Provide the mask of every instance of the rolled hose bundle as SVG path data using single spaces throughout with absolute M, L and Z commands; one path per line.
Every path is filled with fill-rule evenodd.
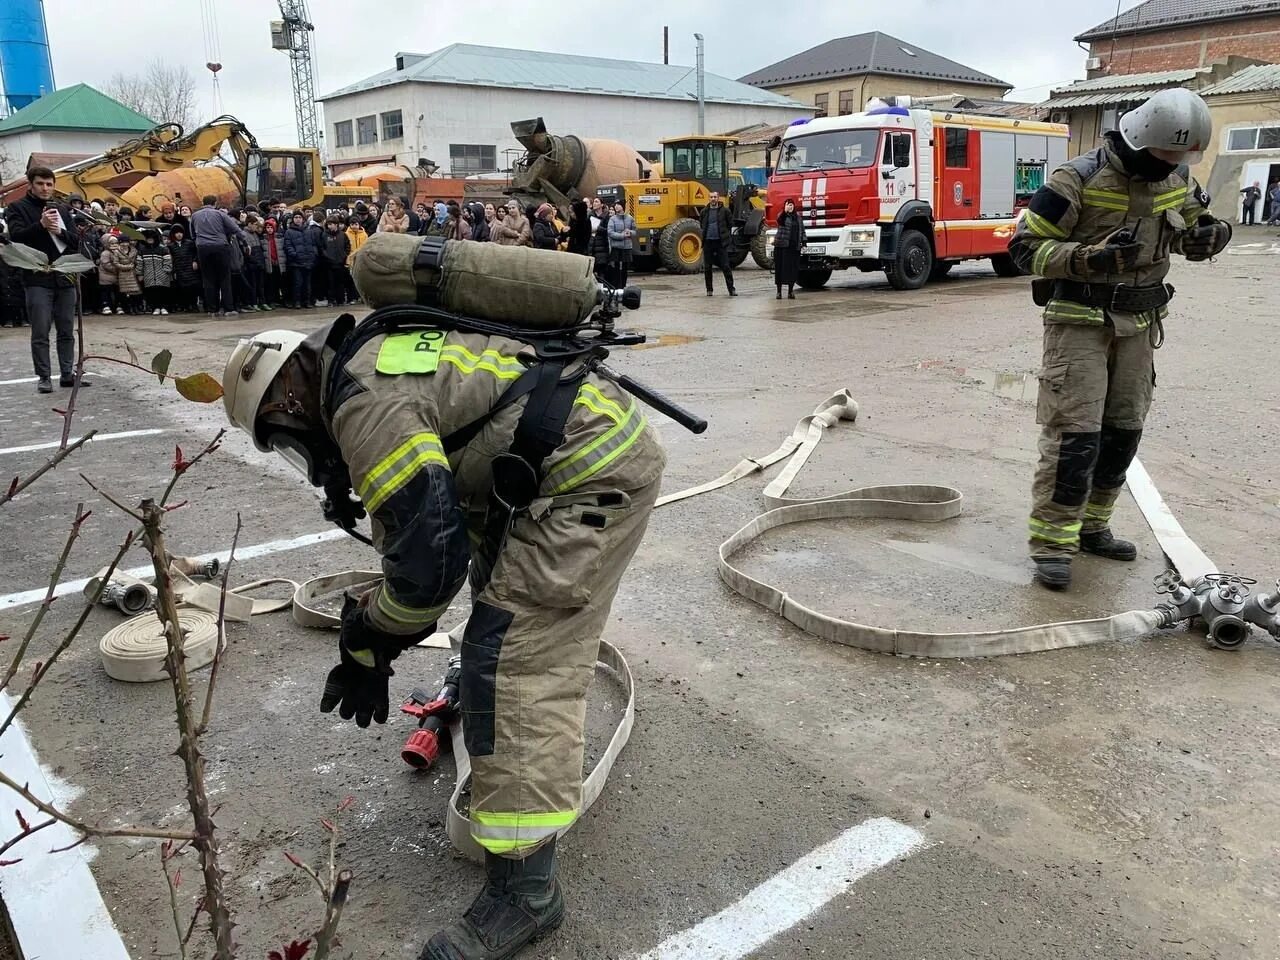
M 446 241 L 403 234 L 374 233 L 357 252 L 351 265 L 353 281 L 362 298 L 373 308 L 399 304 L 430 303 L 451 312 L 531 329 L 559 329 L 586 322 L 597 304 L 599 287 L 593 275 L 593 261 L 587 257 L 555 251 L 463 241 Z

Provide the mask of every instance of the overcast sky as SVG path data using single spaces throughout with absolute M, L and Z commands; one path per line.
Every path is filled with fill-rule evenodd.
M 695 31 L 705 34 L 707 71 L 735 78 L 831 38 L 878 30 L 1013 83 L 1012 99 L 1042 101 L 1050 88 L 1084 76 L 1084 53 L 1070 38 L 1116 14 L 1117 0 L 1075 0 L 1045 17 L 1030 0 L 893 0 L 878 4 L 780 0 L 648 0 L 642 3 L 573 3 L 545 0 L 310 0 L 318 93 L 323 94 L 389 68 L 397 51 L 427 52 L 458 42 L 661 62 L 663 24 L 671 28 L 671 62 L 693 64 Z M 111 3 L 80 0 L 44 0 L 57 86 L 103 83 L 117 70 L 128 72 L 155 55 L 187 66 L 198 78 L 202 119 L 214 116 L 205 23 L 211 10 L 215 20 L 222 111 L 240 117 L 266 146 L 297 143 L 287 57 L 271 49 L 268 22 L 280 16 L 274 0 L 120 0 Z M 1136 6 L 1139 0 L 1120 0 L 1121 10 Z

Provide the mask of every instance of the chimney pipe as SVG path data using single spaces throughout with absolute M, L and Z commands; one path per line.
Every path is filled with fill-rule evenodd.
M 705 135 L 705 82 L 704 59 L 704 39 L 702 34 L 695 32 L 696 46 L 696 70 L 698 117 L 698 135 Z
M 663 64 L 665 65 L 669 64 L 669 26 L 663 26 Z

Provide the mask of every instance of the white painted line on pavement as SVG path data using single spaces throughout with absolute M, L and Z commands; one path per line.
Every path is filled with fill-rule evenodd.
M 0 386 L 23 384 L 37 382 L 38 378 L 34 376 L 12 379 L 0 380 Z M 86 374 L 86 381 L 91 378 L 110 376 L 103 372 L 95 370 L 92 374 Z
M 855 826 L 767 880 L 729 908 L 670 938 L 634 960 L 740 960 L 761 947 L 766 942 L 800 922 L 849 889 L 852 883 L 877 869 L 925 848 L 925 837 L 914 829 L 889 818 L 876 818 Z
M 52 849 L 71 845 L 78 835 L 63 823 L 57 823 L 18 843 L 6 853 L 6 859 L 21 859 L 0 871 L 0 888 L 23 957 L 92 957 L 96 960 L 129 960 L 129 954 L 105 906 L 89 866 L 89 854 L 83 846 L 60 853 L 49 853 Z M 58 802 L 19 721 L 12 724 L 0 738 L 6 773 L 46 802 Z M 4 789 L 5 813 L 13 806 L 31 823 L 43 821 L 46 817 L 16 794 Z M 8 696 L 0 692 L 0 715 L 7 715 L 12 708 Z
M 144 436 L 149 436 L 164 433 L 164 429 L 153 428 L 112 433 L 99 433 L 89 443 L 95 443 L 107 440 L 121 439 Z M 7 448 L 0 448 L 0 455 L 16 453 L 22 453 L 50 449 L 57 449 L 60 445 L 60 440 Z
M 285 540 L 278 540 L 252 546 L 237 548 L 236 555 L 237 562 L 297 549 L 346 537 L 345 531 L 336 528 Z M 0 611 L 42 601 L 47 593 L 47 586 L 0 596 Z M 58 597 L 80 593 L 89 582 L 89 578 L 59 583 L 55 588 L 53 596 Z M 149 564 L 123 571 L 133 577 L 147 577 L 154 575 L 154 568 Z M 204 561 L 216 558 L 223 564 L 228 560 L 229 550 L 198 555 L 195 559 Z

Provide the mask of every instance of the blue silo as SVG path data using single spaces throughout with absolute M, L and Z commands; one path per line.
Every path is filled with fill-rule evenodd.
M 41 96 L 54 90 L 53 73 L 42 0 L 0 0 L 0 103 L 10 112 L 23 108 Z

